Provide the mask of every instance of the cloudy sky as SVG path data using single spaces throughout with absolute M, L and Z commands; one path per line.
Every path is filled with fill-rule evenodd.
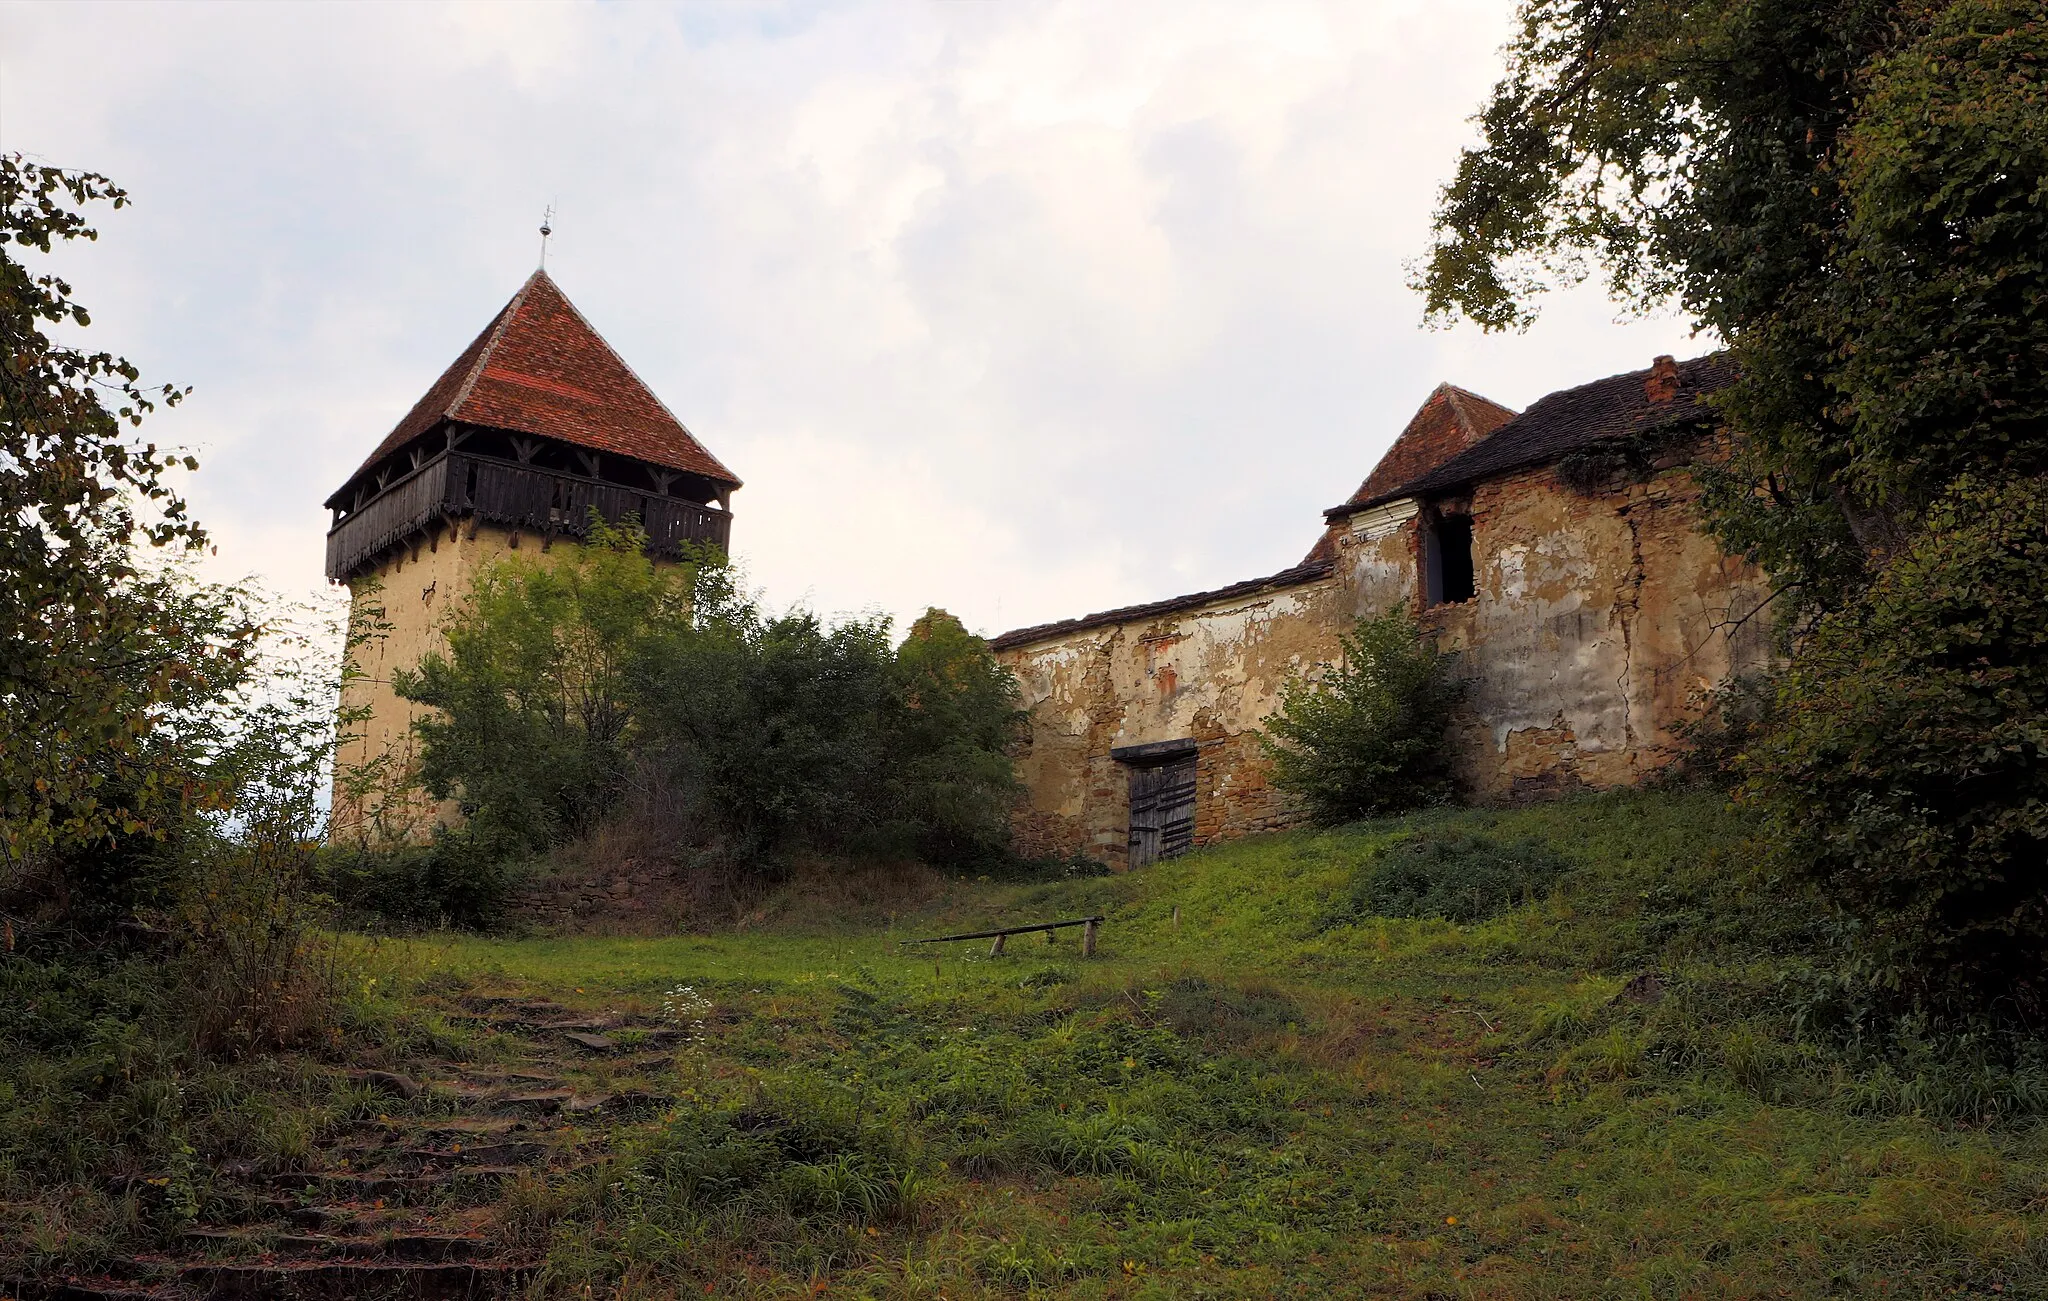
M 94 315 L 93 340 L 197 391 L 154 432 L 202 455 L 189 495 L 219 541 L 218 567 L 297 592 L 319 586 L 326 496 L 532 271 L 543 209 L 557 208 L 549 269 L 604 335 L 747 486 L 735 497 L 735 549 L 772 604 L 907 614 L 938 603 L 987 632 L 1218 585 L 1292 565 L 1430 389 L 1446 379 L 1518 408 L 1552 389 L 1703 348 L 1678 317 L 1629 322 L 1592 289 L 1558 297 L 1526 335 L 1425 330 L 1406 267 L 1425 250 L 1431 204 L 1498 69 L 1511 0 L 1169 3 L 575 4 L 107 4 L 0 5 L 0 148 L 113 175 L 137 200 L 65 266 Z

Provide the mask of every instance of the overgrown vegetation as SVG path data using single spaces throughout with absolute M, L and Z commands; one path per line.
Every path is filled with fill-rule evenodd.
M 1784 869 L 1816 880 L 1864 979 L 1862 998 L 1907 1017 L 2039 1025 L 2041 932 L 2034 916 L 2048 881 L 2039 807 L 2048 758 L 2030 728 L 2048 655 L 2034 618 L 2043 592 L 2025 562 L 2043 543 L 2038 503 L 2048 460 L 2048 19 L 2034 0 L 1716 0 L 1526 0 L 1507 70 L 1483 111 L 1484 144 L 1465 153 L 1438 209 L 1436 243 L 1420 281 L 1431 313 L 1500 328 L 1525 324 L 1544 285 L 1578 278 L 1597 260 L 1614 292 L 1646 308 L 1675 302 L 1727 343 L 1740 376 L 1716 401 L 1737 439 L 1726 463 L 1698 467 L 1720 539 L 1767 567 L 1780 593 L 1770 613 L 1795 658 L 1739 763 L 1747 793 L 1774 813 Z
M 1824 621 L 1780 684 L 1760 734 L 1737 762 L 1749 792 L 1773 813 L 1772 828 L 1792 869 L 1813 879 L 1859 928 L 1860 961 L 1875 984 L 1954 1024 L 1985 1006 L 2037 1027 L 2048 1005 L 2048 699 L 2048 483 L 2033 479 L 1992 486 L 1967 480 L 1931 511 L 1910 545 L 1885 567 L 1864 600 Z
M 1507 845 L 1482 835 L 1447 830 L 1427 831 L 1379 850 L 1357 873 L 1341 916 L 1348 920 L 1374 915 L 1414 918 L 1434 917 L 1461 923 L 1481 921 L 1542 897 L 1568 864 L 1542 841 L 1529 839 Z
M 1282 686 L 1280 708 L 1268 722 L 1261 743 L 1273 766 L 1273 783 L 1296 798 L 1315 821 L 1328 825 L 1445 802 L 1456 794 L 1445 735 L 1465 686 L 1453 676 L 1449 659 L 1421 636 L 1413 620 L 1398 611 L 1359 621 L 1340 639 L 1340 661 L 1317 676 L 1293 676 Z
M 943 611 L 929 611 L 893 649 L 886 618 L 861 618 L 829 624 L 806 611 L 771 616 L 743 591 L 722 555 L 709 551 L 675 567 L 649 560 L 639 531 L 593 523 L 586 546 L 544 562 L 506 561 L 487 572 L 448 626 L 449 651 L 396 678 L 399 692 L 437 711 L 420 722 L 423 783 L 438 798 L 456 798 L 468 820 L 466 851 L 487 859 L 545 850 L 619 819 L 651 826 L 672 867 L 773 879 L 794 852 L 913 854 L 952 868 L 996 861 L 1006 853 L 1014 781 L 1005 752 L 1019 718 L 1015 684 L 982 642 Z
M 143 896 L 157 902 L 148 847 L 176 836 L 185 819 L 222 801 L 224 792 L 208 770 L 208 737 L 193 735 L 192 721 L 247 680 L 246 654 L 256 632 L 232 593 L 204 587 L 145 563 L 149 551 L 194 549 L 205 540 L 169 483 L 172 468 L 192 463 L 140 439 L 133 429 L 157 404 L 178 402 L 182 389 L 144 386 L 128 361 L 58 343 L 47 332 L 54 326 L 86 326 L 91 317 L 58 276 L 36 274 L 20 258 L 97 235 L 79 209 L 98 201 L 120 208 L 127 196 L 106 178 L 34 164 L 17 155 L 0 155 L 0 714 L 0 906 L 20 910 L 22 925 L 109 922 Z
M 60 1271 L 175 1242 L 208 1201 L 214 1166 L 233 1157 L 289 1158 L 349 1103 L 308 1055 L 374 1042 L 385 1030 L 331 937 L 314 856 L 323 821 L 317 801 L 333 744 L 338 667 L 322 610 L 295 610 L 246 586 L 206 582 L 185 561 L 205 540 L 171 484 L 172 468 L 194 463 L 143 440 L 135 429 L 156 404 L 179 401 L 183 390 L 146 387 L 126 360 L 61 344 L 50 331 L 90 324 L 66 283 L 23 262 L 64 242 L 95 237 L 81 210 L 94 202 L 124 207 L 126 196 L 106 178 L 0 156 L 0 1176 L 0 1261 L 9 1270 Z
M 501 1209 L 544 1263 L 533 1287 L 543 1295 L 769 1295 L 808 1287 L 830 1295 L 1272 1296 L 1297 1291 L 1578 1296 L 1628 1289 L 1652 1295 L 2024 1295 L 2048 1285 L 2040 1263 L 2043 1072 L 1949 1055 L 1880 1054 L 1802 1029 L 1795 989 L 1815 936 L 1747 853 L 1753 826 L 1711 793 L 1606 796 L 1508 811 L 1445 810 L 1220 846 L 1123 876 L 1024 886 L 962 883 L 888 935 L 845 921 L 835 901 L 792 898 L 778 927 L 737 935 L 634 941 L 464 939 L 421 947 L 443 964 L 427 999 L 539 989 L 586 1008 L 673 1008 L 691 1033 L 665 1067 L 592 1064 L 676 1097 L 675 1107 L 617 1132 L 600 1165 L 508 1191 Z M 1518 859 L 1546 882 L 1477 923 L 1340 907 L 1380 865 L 1403 854 L 1456 871 Z M 1081 961 L 1072 942 L 904 953 L 897 937 L 1097 910 L 1107 914 L 1101 957 Z

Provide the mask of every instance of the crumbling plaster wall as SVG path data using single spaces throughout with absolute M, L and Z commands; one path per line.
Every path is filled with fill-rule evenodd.
M 1769 632 L 1758 612 L 1770 590 L 1757 567 L 1724 553 L 1703 528 L 1697 481 L 1682 469 L 1589 495 L 1567 487 L 1546 467 L 1480 484 L 1467 504 L 1471 516 L 1477 593 L 1471 601 L 1421 611 L 1421 625 L 1461 657 L 1460 671 L 1472 684 L 1463 721 L 1453 741 L 1469 792 L 1481 800 L 1526 799 L 1576 788 L 1606 788 L 1635 783 L 1677 758 L 1682 743 L 1674 729 L 1699 715 L 1708 693 L 1732 677 L 1769 665 Z M 1419 605 L 1414 589 L 1419 530 L 1430 513 L 1424 513 L 1369 549 L 1373 555 L 1347 569 L 1355 609 L 1385 608 L 1388 596 Z M 1405 551 L 1406 591 L 1390 574 Z
M 1018 679 L 1030 717 L 1029 738 L 1017 761 L 1028 804 L 1017 816 L 1019 850 L 1032 856 L 1083 853 L 1121 868 L 1127 856 L 1129 770 L 1109 757 L 1111 748 L 1192 737 L 1198 742 L 1195 840 L 1199 844 L 1289 825 L 1294 813 L 1269 783 L 1254 731 L 1277 707 L 1280 687 L 1291 672 L 1311 672 L 1335 658 L 1344 592 L 1338 581 L 1325 579 L 1142 620 L 1082 629 L 999 653 Z
M 1017 820 L 1019 848 L 1030 855 L 1083 853 L 1122 865 L 1128 826 L 1127 772 L 1109 757 L 1111 748 L 1193 736 L 1199 743 L 1196 808 L 1197 844 L 1290 824 L 1293 811 L 1269 783 L 1254 731 L 1277 706 L 1279 685 L 1291 671 L 1310 672 L 1339 658 L 1339 635 L 1357 618 L 1404 608 L 1459 659 L 1471 692 L 1449 742 L 1468 793 L 1485 802 L 1634 784 L 1674 760 L 1682 746 L 1675 728 L 1699 715 L 1708 693 L 1733 677 L 1769 666 L 1768 583 L 1756 566 L 1724 554 L 1703 527 L 1697 480 L 1680 468 L 1587 494 L 1569 487 L 1545 466 L 1479 485 L 1466 500 L 1392 502 L 1331 525 L 1332 577 L 1277 593 L 1069 633 L 1000 653 L 1022 684 L 1031 738 L 1017 765 L 1029 799 Z M 1472 517 L 1476 596 L 1468 602 L 1425 609 L 1420 585 L 1422 527 L 1443 510 Z

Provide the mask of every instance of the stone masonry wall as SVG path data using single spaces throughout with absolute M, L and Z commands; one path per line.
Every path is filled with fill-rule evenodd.
M 1468 500 L 1390 503 L 1332 526 L 1325 549 L 1337 559 L 1332 577 L 1259 597 L 1076 631 L 1000 652 L 1020 681 L 1031 717 L 1030 743 L 1018 762 L 1027 797 L 1016 818 L 1019 848 L 1029 855 L 1083 853 L 1123 866 L 1128 823 L 1127 770 L 1109 757 L 1112 747 L 1183 738 L 1198 741 L 1196 841 L 1201 844 L 1292 824 L 1292 810 L 1270 785 L 1254 732 L 1277 706 L 1280 681 L 1337 659 L 1339 634 L 1356 618 L 1404 608 L 1460 658 L 1459 670 L 1473 684 L 1461 721 L 1447 740 L 1470 796 L 1490 803 L 1637 783 L 1678 757 L 1678 725 L 1697 717 L 1713 688 L 1771 663 L 1768 622 L 1755 613 L 1770 591 L 1759 569 L 1723 552 L 1702 527 L 1697 482 L 1681 468 L 1591 494 L 1566 486 L 1546 467 L 1481 484 Z M 1471 601 L 1424 610 L 1420 588 L 1421 531 L 1439 510 L 1471 514 L 1477 592 Z
M 1327 578 L 1135 621 L 1082 629 L 1000 652 L 998 657 L 1018 676 L 1030 717 L 1029 741 L 1017 760 L 1026 795 L 1015 821 L 1018 849 L 1029 856 L 1083 854 L 1124 867 L 1128 829 L 1128 768 L 1110 758 L 1111 748 L 1192 737 L 1197 743 L 1196 843 L 1202 844 L 1290 824 L 1293 812 L 1269 783 L 1253 730 L 1277 707 L 1279 687 L 1291 672 L 1312 672 L 1336 655 L 1338 584 Z
M 1699 715 L 1709 692 L 1733 676 L 1763 669 L 1770 661 L 1768 627 L 1754 612 L 1768 598 L 1768 584 L 1758 568 L 1724 553 L 1702 527 L 1698 484 L 1684 469 L 1590 495 L 1567 487 L 1546 467 L 1481 484 L 1469 500 L 1431 503 L 1395 531 L 1345 550 L 1354 560 L 1343 572 L 1357 614 L 1406 603 L 1445 649 L 1460 653 L 1460 672 L 1473 683 L 1462 723 L 1451 740 L 1470 795 L 1485 801 L 1527 799 L 1577 788 L 1606 788 L 1636 783 L 1673 760 L 1682 747 L 1674 728 Z M 1468 602 L 1422 610 L 1417 585 L 1420 529 L 1440 506 L 1471 514 L 1477 595 Z

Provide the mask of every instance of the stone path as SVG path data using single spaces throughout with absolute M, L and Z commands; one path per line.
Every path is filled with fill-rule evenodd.
M 491 1063 L 430 1062 L 415 1075 L 386 1071 L 348 1071 L 357 1083 L 389 1099 L 389 1110 L 323 1134 L 310 1158 L 292 1169 L 261 1169 L 234 1163 L 217 1171 L 200 1220 L 184 1233 L 176 1250 L 128 1259 L 99 1277 L 0 1280 L 0 1296 L 29 1301 L 190 1301 L 273 1298 L 313 1301 L 484 1298 L 513 1294 L 529 1280 L 540 1262 L 500 1239 L 497 1206 L 508 1184 L 525 1177 L 554 1180 L 606 1155 L 615 1128 L 653 1121 L 674 1101 L 662 1088 L 683 1032 L 649 1018 L 590 1017 L 550 1002 L 485 996 L 460 1000 L 467 1018 L 505 1032 L 516 1059 Z M 160 1185 L 143 1176 L 126 1182 L 143 1199 L 161 1195 Z

